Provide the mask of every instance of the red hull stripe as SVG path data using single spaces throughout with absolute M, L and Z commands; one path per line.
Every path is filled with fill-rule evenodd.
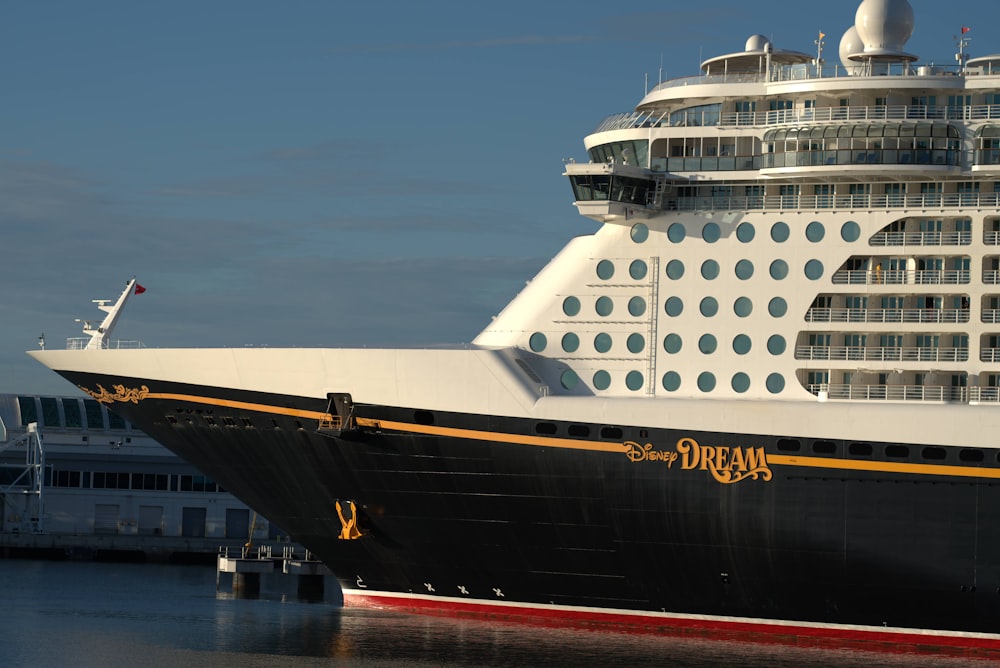
M 500 601 L 482 602 L 459 598 L 360 590 L 344 590 L 345 605 L 355 607 L 381 607 L 424 614 L 503 620 L 534 625 L 600 628 L 628 633 L 685 636 L 749 640 L 762 643 L 808 645 L 824 647 L 856 648 L 895 652 L 920 652 L 954 654 L 1000 654 L 1000 635 L 979 633 L 787 621 L 673 613 L 644 612 L 557 605 L 538 605 Z

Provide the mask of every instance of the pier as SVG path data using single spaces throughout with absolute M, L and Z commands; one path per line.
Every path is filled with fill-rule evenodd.
M 231 591 L 234 596 L 246 598 L 257 598 L 260 594 L 263 579 L 268 580 L 277 589 L 283 591 L 289 588 L 290 576 L 294 576 L 297 597 L 301 600 L 318 601 L 326 599 L 329 593 L 339 598 L 340 590 L 335 580 L 331 586 L 327 586 L 327 581 L 333 578 L 333 573 L 320 561 L 315 559 L 310 552 L 286 544 L 278 555 L 271 545 L 233 547 L 220 547 L 217 559 L 216 592 L 222 591 L 227 575 L 231 580 Z

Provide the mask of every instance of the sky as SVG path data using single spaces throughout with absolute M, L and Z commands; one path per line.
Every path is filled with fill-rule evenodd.
M 44 1 L 6 4 L 0 19 L 0 393 L 77 394 L 72 386 L 25 355 L 44 333 L 47 348 L 63 348 L 67 338 L 81 336 L 75 318 L 101 319 L 91 299 L 115 299 L 133 275 L 147 291 L 131 299 L 113 336 L 153 347 L 415 346 L 469 343 L 571 237 L 594 232 L 597 223 L 576 214 L 562 160 L 586 160 L 583 140 L 605 116 L 630 110 L 657 80 L 695 74 L 702 59 L 742 50 L 749 34 L 765 34 L 779 48 L 813 53 L 818 32 L 827 33 L 827 59 L 835 58 L 840 36 L 853 22 L 858 2 L 807 3 L 780 1 L 692 3 L 609 3 L 605 0 L 476 2 L 185 0 L 161 1 Z M 1000 52 L 1000 3 L 946 3 L 912 0 L 916 27 L 906 49 L 937 65 L 953 63 L 955 33 L 969 25 L 972 57 Z

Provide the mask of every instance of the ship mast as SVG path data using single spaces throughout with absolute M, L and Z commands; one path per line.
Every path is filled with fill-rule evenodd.
M 127 282 L 124 290 L 114 304 L 109 306 L 111 299 L 102 299 L 92 300 L 98 308 L 107 314 L 98 327 L 94 328 L 89 320 L 83 320 L 77 319 L 77 322 L 83 322 L 83 332 L 91 338 L 85 349 L 101 349 L 107 347 L 107 339 L 118 321 L 121 311 L 131 294 L 145 291 L 142 287 L 137 284 L 135 276 Z

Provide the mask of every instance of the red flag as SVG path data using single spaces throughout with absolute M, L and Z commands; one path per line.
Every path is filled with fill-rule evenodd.
M 961 33 L 964 34 L 969 33 L 971 29 L 972 28 L 963 26 L 961 29 Z
M 145 288 L 136 282 L 134 290 L 134 294 L 141 294 L 145 292 L 147 288 Z

